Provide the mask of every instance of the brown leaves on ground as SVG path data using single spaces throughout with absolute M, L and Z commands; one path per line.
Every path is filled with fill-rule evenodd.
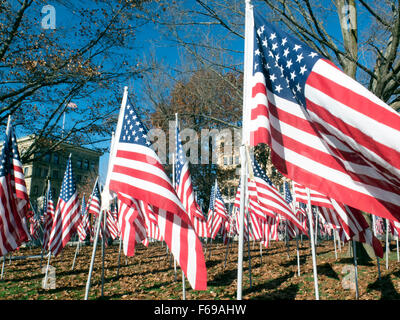
M 101 280 L 102 269 L 101 248 L 97 250 L 91 284 L 89 299 L 115 299 L 120 300 L 155 299 L 178 300 L 182 298 L 181 270 L 177 265 L 175 274 L 173 260 L 162 243 L 151 243 L 148 248 L 138 244 L 135 256 L 127 258 L 121 254 L 119 271 L 118 267 L 118 244 L 108 246 L 105 251 L 104 267 L 104 284 Z M 243 272 L 243 299 L 282 300 L 311 300 L 315 299 L 311 251 L 307 240 L 300 245 L 300 277 L 297 268 L 296 244 L 292 240 L 287 248 L 283 242 L 272 242 L 268 249 L 263 248 L 261 257 L 259 243 L 250 243 L 249 249 L 245 242 Z M 58 257 L 52 257 L 49 264 L 55 268 L 56 289 L 42 289 L 42 282 L 47 259 L 30 259 L 6 261 L 4 267 L 4 279 L 0 283 L 0 299 L 28 299 L 32 300 L 47 299 L 82 300 L 84 296 L 92 252 L 92 246 L 82 246 L 76 260 L 75 269 L 71 270 L 75 247 L 66 247 Z M 225 267 L 226 245 L 214 243 L 205 250 L 205 254 L 208 277 L 208 289 L 204 291 L 193 291 L 186 280 L 186 299 L 191 300 L 205 299 L 230 300 L 236 299 L 237 281 L 237 242 L 230 245 Z M 332 241 L 323 241 L 317 248 L 318 280 L 320 299 L 348 300 L 355 299 L 355 291 L 344 288 L 347 280 L 351 282 L 354 271 L 353 259 L 347 255 L 347 247 L 343 247 L 336 260 Z M 373 261 L 366 265 L 358 265 L 358 280 L 360 300 L 400 299 L 400 266 L 394 251 L 391 255 L 388 271 L 384 260 L 380 260 L 381 280 L 378 279 L 377 261 Z M 15 256 L 40 255 L 40 248 L 24 248 L 12 254 Z M 251 265 L 248 259 L 248 248 L 251 254 Z M 100 296 L 103 285 L 103 297 Z

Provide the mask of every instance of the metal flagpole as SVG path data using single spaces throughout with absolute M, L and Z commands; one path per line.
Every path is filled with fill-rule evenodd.
M 173 180 L 173 185 L 174 189 L 176 189 L 176 185 L 175 168 L 175 157 L 179 156 L 176 153 L 175 155 L 177 148 L 177 138 L 175 134 L 175 152 L 173 158 L 173 170 L 172 174 Z M 183 270 L 181 270 L 182 274 L 182 299 L 185 300 L 186 300 L 186 296 L 185 277 Z M 175 120 L 176 128 L 179 128 L 178 119 L 178 113 L 175 113 Z M 175 264 L 176 266 L 176 261 L 174 258 Z M 176 268 L 175 270 L 175 277 L 176 275 Z
M 72 270 L 74 269 L 76 258 L 78 252 L 79 246 L 79 242 L 80 244 L 79 240 L 78 243 L 76 247 L 75 253 L 72 266 L 71 269 Z
M 213 209 L 211 214 L 212 214 L 211 220 L 210 231 L 211 231 L 210 236 L 210 246 L 209 255 L 208 259 L 210 259 L 211 255 L 212 247 L 211 248 L 213 238 L 212 237 L 213 224 L 214 220 L 215 202 L 216 195 L 217 189 L 217 179 L 215 179 L 214 189 L 213 196 L 214 200 L 214 204 Z
M 372 215 L 372 219 L 373 233 L 376 238 L 376 220 L 375 215 Z M 381 280 L 380 263 L 379 257 L 377 255 L 376 257 L 377 261 L 378 275 L 378 279 Z
M 356 249 L 356 245 L 354 240 L 352 240 L 353 244 L 353 256 L 354 260 L 355 274 L 356 294 L 356 298 L 358 301 L 359 296 L 358 281 L 358 275 L 357 260 Z
M 102 264 L 101 283 L 101 297 L 103 297 L 104 291 L 104 276 L 105 268 L 104 269 L 105 260 L 104 262 L 105 256 L 105 250 L 106 232 L 106 225 L 107 221 L 106 219 L 107 213 L 106 211 L 104 215 L 103 213 L 103 217 L 102 240 L 101 246 L 102 252 Z
M 386 269 L 390 268 L 389 267 L 389 260 L 388 262 L 389 258 L 389 221 L 390 220 L 386 219 L 386 255 L 385 253 L 386 259 Z
M 240 181 L 242 188 L 240 195 L 239 231 L 238 248 L 238 265 L 237 288 L 237 300 L 242 300 L 242 291 L 243 269 L 243 252 L 244 230 L 244 223 L 245 201 L 245 196 L 247 192 L 247 161 L 245 152 L 246 152 L 244 144 L 240 147 L 241 165 L 241 181 Z
M 1 271 L 1 275 L 0 280 L 3 280 L 4 269 L 5 265 L 5 261 L 6 255 L 5 255 L 1 258 L 3 258 L 2 268 Z
M 242 188 L 240 196 L 240 206 L 238 250 L 237 290 L 237 300 L 242 300 L 243 261 L 243 247 L 244 225 L 245 206 L 247 194 L 247 166 L 246 145 L 250 145 L 250 140 L 248 126 L 250 119 L 249 104 L 249 100 L 251 97 L 251 86 L 250 81 L 252 76 L 253 66 L 253 43 L 254 25 L 253 8 L 250 0 L 245 0 L 245 22 L 244 67 L 243 90 L 243 103 L 242 136 L 242 144 L 240 148 L 241 166 L 241 184 Z
M 334 228 L 332 233 L 333 233 L 334 251 L 335 249 L 335 260 L 337 260 L 337 256 L 336 241 L 336 233 Z
M 306 188 L 308 200 L 308 204 L 307 208 L 310 225 L 309 231 L 311 244 L 312 253 L 313 269 L 314 280 L 315 294 L 316 300 L 319 300 L 318 277 L 317 276 L 316 255 L 315 253 L 314 236 L 313 231 L 311 227 L 312 221 L 312 215 L 311 211 L 312 209 L 311 205 L 310 192 L 309 188 Z
M 44 287 L 47 288 L 48 273 L 50 260 L 51 256 L 51 251 L 49 251 L 48 255 L 48 259 L 46 269 L 44 280 Z
M 298 235 L 296 235 L 296 247 L 297 259 L 298 273 L 299 278 L 300 276 L 300 263 L 299 250 Z
M 247 230 L 248 238 L 247 242 L 248 250 L 249 270 L 249 275 L 250 289 L 252 286 L 252 280 L 251 265 L 251 261 L 250 244 L 250 234 L 249 230 L 250 226 L 249 215 L 248 210 L 245 209 L 245 211 L 247 222 Z M 248 202 L 246 207 L 247 209 L 248 207 Z
M 96 251 L 97 245 L 98 240 L 100 231 L 100 224 L 101 220 L 103 217 L 103 210 L 101 210 L 99 214 L 98 221 L 97 220 L 98 226 L 97 224 L 95 239 L 94 239 L 92 255 L 90 264 L 89 271 L 88 279 L 86 285 L 85 296 L 84 300 L 88 300 L 88 296 L 90 288 L 91 280 L 93 269 Z

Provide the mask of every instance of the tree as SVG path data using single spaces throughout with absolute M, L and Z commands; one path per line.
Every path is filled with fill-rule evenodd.
M 91 145 L 109 135 L 114 123 L 119 106 L 122 87 L 119 82 L 139 77 L 144 68 L 136 62 L 132 54 L 136 30 L 140 25 L 135 15 L 143 1 L 137 0 L 93 1 L 75 4 L 69 1 L 58 1 L 52 11 L 57 19 L 56 29 L 44 29 L 42 23 L 45 18 L 40 10 L 47 4 L 43 1 L 23 0 L 19 1 L 1 1 L 0 7 L 0 125 L 4 127 L 8 116 L 12 116 L 20 134 L 35 134 L 38 140 L 22 155 L 22 161 L 27 160 L 32 154 L 43 155 L 49 150 L 53 150 L 64 140 L 81 145 Z M 54 143 L 44 150 L 44 145 L 40 142 L 43 137 L 51 139 Z M 67 114 L 64 128 L 62 127 L 64 112 L 72 111 Z M 72 110 L 71 102 L 75 103 L 78 107 Z

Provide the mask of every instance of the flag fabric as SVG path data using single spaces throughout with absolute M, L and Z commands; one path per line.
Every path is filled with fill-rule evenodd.
M 29 224 L 30 222 L 29 229 L 31 239 L 35 240 L 39 239 L 39 234 L 40 222 L 37 216 L 35 215 L 34 215 L 29 218 Z
M 77 227 L 80 221 L 80 205 L 72 168 L 71 157 L 70 155 L 67 165 L 62 184 L 59 198 L 56 207 L 55 214 L 49 239 L 49 250 L 54 256 L 58 255 L 68 242 L 73 234 L 77 231 Z
M 43 249 L 48 250 L 48 242 L 55 213 L 54 209 L 54 205 L 52 196 L 51 187 L 51 183 L 48 179 L 48 183 L 46 195 L 44 200 L 43 213 L 44 220 L 43 235 L 43 241 L 42 245 Z
M 196 201 L 190 173 L 189 168 L 189 163 L 186 158 L 183 149 L 178 126 L 176 126 L 176 150 L 175 173 L 175 187 L 177 194 L 183 205 L 199 237 L 208 237 L 207 230 L 207 225 L 206 220 L 199 206 Z
M 1 153 L 0 176 L 0 256 L 3 256 L 9 252 L 16 250 L 21 244 L 30 240 L 27 222 L 29 206 L 29 200 L 26 189 L 25 180 L 19 155 L 18 147 L 16 141 L 14 130 L 10 122 L 9 123 Z
M 140 200 L 152 206 L 153 211 L 157 218 L 158 225 L 162 236 L 187 278 L 193 289 L 198 290 L 205 290 L 207 286 L 207 275 L 202 245 L 196 234 L 184 207 L 179 199 L 171 182 L 166 174 L 159 158 L 152 148 L 147 136 L 147 130 L 142 123 L 132 105 L 124 98 L 121 108 L 115 136 L 115 140 L 110 157 L 110 164 L 111 168 L 108 186 L 110 191 L 114 192 L 128 207 L 133 205 L 132 199 Z
M 109 236 L 114 240 L 118 237 L 118 228 L 117 221 L 114 216 L 111 210 L 107 210 L 106 213 L 106 227 L 108 231 Z
M 89 213 L 88 215 L 87 210 L 87 209 L 85 201 L 85 196 L 84 194 L 82 198 L 81 211 L 81 218 L 80 222 L 77 227 L 77 231 L 80 242 L 85 240 L 90 229 Z
M 228 222 L 228 217 L 226 208 L 223 200 L 222 195 L 219 189 L 217 180 L 215 180 L 215 185 L 213 186 L 211 191 L 210 202 L 207 219 L 207 227 L 210 238 L 215 239 L 216 235 L 217 235 L 218 231 L 225 232 L 225 228 L 220 229 L 227 220 Z
M 88 203 L 88 208 L 87 210 L 88 214 L 92 214 L 95 216 L 97 216 L 100 212 L 101 205 L 100 196 L 100 191 L 99 187 L 98 180 L 96 180 L 92 193 L 89 198 Z
M 247 53 L 251 69 L 245 70 L 248 80 L 245 86 L 249 86 L 245 100 L 244 120 L 246 129 L 243 135 L 252 147 L 263 142 L 270 146 L 272 163 L 285 176 L 311 189 L 319 192 L 339 202 L 376 215 L 399 221 L 400 215 L 400 115 L 361 85 L 345 74 L 319 54 L 295 38 L 276 27 L 266 22 L 265 16 L 255 11 L 248 23 L 251 27 L 251 34 L 246 34 L 250 47 Z
M 309 189 L 311 206 L 312 205 L 322 207 L 333 208 L 332 204 L 329 198 L 326 196 L 316 191 Z M 294 188 L 295 200 L 297 202 L 302 202 L 300 203 L 308 204 L 308 198 L 306 188 L 300 184 L 299 184 L 295 182 L 293 184 Z

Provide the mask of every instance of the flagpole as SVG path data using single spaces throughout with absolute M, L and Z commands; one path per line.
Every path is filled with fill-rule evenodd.
M 389 254 L 389 221 L 390 220 L 386 219 L 386 254 L 385 252 L 386 260 L 386 267 L 387 271 L 389 267 L 389 256 L 388 258 Z
M 117 276 L 117 277 L 119 276 L 120 264 L 121 250 L 122 244 L 122 240 L 120 235 L 119 244 L 119 248 L 118 261 Z
M 210 246 L 209 255 L 208 259 L 212 258 L 211 257 L 212 246 L 211 248 L 213 238 L 212 237 L 213 226 L 214 218 L 215 204 L 217 188 L 217 179 L 215 179 L 214 188 L 213 196 L 214 200 L 214 202 L 213 209 L 211 215 L 212 213 L 210 228 Z
M 239 229 L 238 250 L 237 287 L 237 300 L 242 300 L 242 291 L 243 269 L 243 252 L 244 230 L 244 223 L 245 201 L 245 195 L 247 192 L 247 165 L 246 148 L 243 144 L 240 148 L 241 164 L 241 181 L 240 181 L 242 188 L 241 187 L 240 198 Z
M 175 153 L 174 151 L 175 156 L 173 156 L 173 170 L 172 174 L 173 180 L 173 188 L 176 189 L 176 185 L 175 168 L 175 159 L 178 155 L 176 154 L 177 146 L 177 137 L 175 134 Z M 185 280 L 185 276 L 183 270 L 181 270 L 182 274 L 182 299 L 185 300 L 186 300 L 186 293 Z M 175 113 L 175 121 L 176 129 L 180 128 L 179 127 L 178 120 L 178 113 Z M 175 271 L 175 277 L 176 275 L 176 269 Z M 176 261 L 174 258 L 175 263 L 176 265 Z
M 336 240 L 336 232 L 334 228 L 333 230 L 333 240 L 334 244 L 335 256 L 335 260 L 337 260 L 337 255 Z
M 373 235 L 376 237 L 376 220 L 375 215 L 372 215 L 372 216 Z M 378 279 L 381 280 L 380 263 L 379 257 L 377 255 L 376 257 L 377 261 L 378 275 Z
M 358 271 L 357 262 L 356 247 L 355 240 L 352 240 L 353 244 L 353 255 L 355 271 L 355 276 L 356 294 L 356 298 L 358 301 L 359 296 L 358 279 Z
M 99 214 L 98 221 L 97 220 L 98 226 L 97 224 L 95 239 L 94 239 L 92 255 L 90 264 L 89 271 L 88 279 L 86 285 L 85 295 L 84 300 L 88 300 L 88 296 L 90 288 L 91 280 L 93 269 L 96 251 L 97 244 L 100 230 L 100 224 L 101 220 L 103 217 L 103 210 L 101 210 Z
M 314 241 L 314 237 L 312 227 L 312 210 L 311 203 L 310 192 L 309 188 L 306 188 L 308 200 L 308 207 L 307 205 L 308 216 L 310 224 L 309 233 L 311 244 L 312 253 L 313 269 L 314 280 L 315 294 L 316 300 L 319 300 L 318 278 L 317 274 L 316 257 Z

